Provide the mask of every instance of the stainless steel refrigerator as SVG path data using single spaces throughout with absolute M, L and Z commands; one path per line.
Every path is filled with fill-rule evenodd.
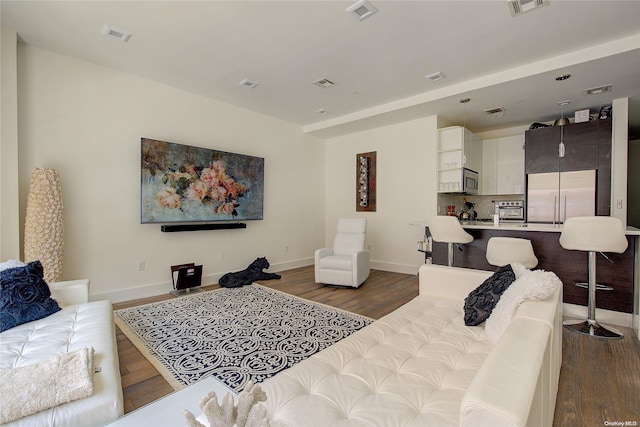
M 585 170 L 583 171 L 557 172 L 529 174 L 527 178 L 527 222 L 562 223 L 569 217 L 580 216 L 595 216 L 596 202 L 596 170 Z

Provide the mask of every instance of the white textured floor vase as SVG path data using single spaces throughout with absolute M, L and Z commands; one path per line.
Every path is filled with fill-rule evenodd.
M 53 407 L 89 396 L 93 394 L 93 348 L 82 348 L 71 352 L 60 354 L 48 360 L 25 366 L 0 371 L 0 424 L 4 424 Z
M 176 390 L 211 375 L 235 392 L 241 392 L 250 380 L 258 383 L 301 361 L 371 323 L 369 318 L 303 299 L 259 285 L 255 284 L 236 288 L 226 288 L 115 311 L 115 323 Z
M 47 283 L 57 281 L 61 278 L 62 270 L 64 235 L 62 190 L 58 171 L 50 168 L 35 168 L 32 174 L 26 209 L 24 237 L 24 257 L 26 262 L 40 260 L 44 269 L 44 278 Z

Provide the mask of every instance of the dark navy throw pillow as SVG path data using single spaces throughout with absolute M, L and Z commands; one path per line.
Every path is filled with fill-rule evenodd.
M 510 264 L 502 267 L 469 294 L 465 300 L 464 309 L 464 315 L 465 325 L 470 326 L 477 326 L 488 319 L 492 311 L 502 295 L 505 291 L 515 280 L 515 275 Z
M 43 268 L 40 261 L 34 261 L 22 267 L 12 268 L 0 271 L 0 332 L 7 330 L 21 324 L 40 319 L 61 310 L 56 301 L 52 299 L 50 290 L 43 278 Z

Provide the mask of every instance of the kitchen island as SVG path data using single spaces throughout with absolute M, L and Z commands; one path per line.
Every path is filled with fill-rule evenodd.
M 461 251 L 455 249 L 454 266 L 495 271 L 497 267 L 490 265 L 486 259 L 486 249 L 488 240 L 492 237 L 512 237 L 528 239 L 532 242 L 533 249 L 539 261 L 536 268 L 555 272 L 564 284 L 563 299 L 565 303 L 587 306 L 588 290 L 575 284 L 588 282 L 588 252 L 566 250 L 560 246 L 559 241 L 562 225 L 531 223 L 501 223 L 497 226 L 487 221 L 460 221 L 463 228 L 475 238 L 473 242 L 463 245 Z M 640 255 L 639 243 L 640 237 L 640 229 L 633 227 L 627 227 L 628 248 L 623 254 L 607 253 L 608 260 L 601 255 L 597 255 L 597 283 L 611 286 L 614 290 L 597 290 L 597 308 L 634 315 L 634 327 L 637 332 L 638 313 L 640 293 L 639 277 Z M 442 265 L 447 265 L 447 244 L 434 242 L 432 248 L 432 263 Z M 428 227 L 428 221 L 418 221 L 410 224 Z

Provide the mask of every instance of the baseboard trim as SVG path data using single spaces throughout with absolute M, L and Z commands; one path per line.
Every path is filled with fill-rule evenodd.
M 108 300 L 113 303 L 117 303 L 156 296 L 166 294 L 173 290 L 173 284 L 169 281 L 146 285 L 98 294 L 94 294 L 89 296 L 90 301 Z M 314 264 L 314 258 L 305 258 L 303 259 L 295 260 L 272 264 L 268 271 L 273 272 L 277 272 L 306 266 Z M 223 275 L 228 272 L 216 273 L 202 276 L 202 284 L 216 284 Z
M 371 261 L 370 265 L 372 269 L 404 274 L 415 275 L 419 274 L 418 273 L 419 266 L 414 265 L 400 264 L 392 263 L 377 261 Z
M 632 314 L 597 308 L 596 311 L 596 319 L 603 324 L 609 324 L 631 328 L 632 326 Z M 563 316 L 574 319 L 586 319 L 588 316 L 588 307 L 567 303 L 563 303 Z

